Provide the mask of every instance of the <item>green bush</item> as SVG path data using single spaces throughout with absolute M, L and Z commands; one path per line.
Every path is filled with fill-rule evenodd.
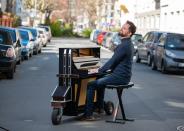
M 82 32 L 82 36 L 88 38 L 89 38 L 92 31 L 92 29 L 88 28 L 84 29 Z
M 14 19 L 12 27 L 13 25 L 13 27 L 17 27 L 21 25 L 21 18 L 18 16 L 14 16 Z
M 61 23 L 62 22 L 58 21 L 56 22 L 51 23 L 51 27 L 52 35 L 55 37 L 72 37 L 76 35 L 74 34 L 73 33 L 73 29 L 72 25 L 68 24 L 63 25 L 65 26 L 61 25 Z
M 68 37 L 72 37 L 73 35 L 72 27 L 63 27 L 61 30 L 61 36 Z
M 51 27 L 52 36 L 56 37 L 60 37 L 62 33 L 61 30 L 61 25 L 59 21 L 51 23 L 50 27 Z

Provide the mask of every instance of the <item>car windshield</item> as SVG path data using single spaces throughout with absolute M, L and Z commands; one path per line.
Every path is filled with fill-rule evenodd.
M 22 28 L 30 31 L 31 31 L 31 32 L 33 36 L 35 40 L 37 36 L 37 30 L 32 28 Z
M 37 32 L 36 29 L 29 29 L 32 33 L 34 38 L 38 37 L 37 36 Z
M 180 34 L 175 34 L 177 35 L 169 35 L 167 39 L 166 46 L 167 48 L 180 50 L 184 50 L 184 35 Z
M 133 36 L 132 34 L 131 40 L 133 41 L 137 41 L 141 39 L 142 39 L 142 35 L 138 34 L 134 34 Z
M 43 28 L 48 32 L 49 32 L 49 28 L 45 26 L 41 26 L 41 28 Z
M 159 39 L 162 34 L 163 33 L 158 33 L 156 36 L 155 40 L 153 41 L 156 43 L 158 43 Z
M 16 42 L 16 34 L 15 30 L 9 29 L 4 29 L 7 30 L 9 33 L 10 31 L 10 34 L 14 43 Z
M 0 34 L 0 44 L 7 45 L 11 45 L 11 44 L 8 39 L 8 38 L 5 34 L 1 33 Z
M 25 31 L 19 30 L 20 36 L 22 40 L 29 40 L 29 36 L 27 31 Z

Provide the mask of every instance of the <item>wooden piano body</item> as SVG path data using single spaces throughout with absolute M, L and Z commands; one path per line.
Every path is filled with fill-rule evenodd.
M 58 80 L 59 82 L 52 94 L 51 106 L 54 108 L 53 113 L 55 109 L 56 110 L 61 109 L 63 115 L 74 116 L 75 116 L 84 111 L 85 103 L 86 99 L 87 83 L 92 80 L 95 80 L 98 75 L 98 73 L 93 73 L 89 74 L 89 70 L 92 69 L 101 67 L 100 66 L 100 47 L 98 46 L 94 46 L 92 47 L 88 47 L 68 48 L 59 48 L 59 69 Z M 95 97 L 94 102 L 96 102 L 96 94 L 95 92 Z

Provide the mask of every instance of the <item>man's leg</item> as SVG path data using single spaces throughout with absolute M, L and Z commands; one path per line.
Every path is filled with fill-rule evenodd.
M 93 109 L 94 103 L 93 103 L 95 92 L 96 89 L 98 92 L 97 101 L 97 105 L 99 108 L 103 108 L 104 102 L 103 104 L 104 100 L 104 96 L 105 88 L 104 90 L 105 85 L 110 84 L 116 83 L 118 81 L 114 80 L 115 79 L 111 76 L 109 75 L 107 76 L 106 76 L 102 78 L 98 79 L 94 81 L 92 81 L 88 83 L 87 92 L 86 103 L 86 107 L 85 114 L 89 116 L 93 114 Z
M 97 87 L 97 80 L 93 81 L 88 83 L 86 100 L 86 104 L 85 115 L 88 116 L 92 116 L 93 112 L 93 107 L 94 105 L 93 100 L 94 102 L 95 91 Z

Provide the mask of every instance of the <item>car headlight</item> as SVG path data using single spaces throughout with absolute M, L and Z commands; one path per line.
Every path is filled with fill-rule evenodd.
M 168 50 L 165 51 L 167 52 L 165 52 L 167 56 L 172 57 L 172 58 L 176 56 L 174 53 Z

